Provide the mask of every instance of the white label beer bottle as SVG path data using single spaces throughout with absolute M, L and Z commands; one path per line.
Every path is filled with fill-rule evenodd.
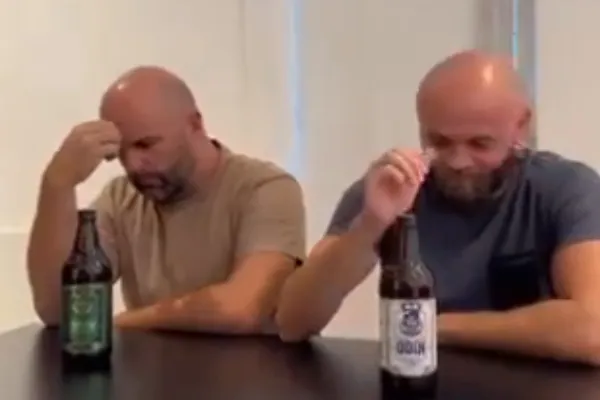
M 400 217 L 385 233 L 380 243 L 381 271 L 379 286 L 380 303 L 381 383 L 385 398 L 434 398 L 437 386 L 437 348 L 436 305 L 434 282 L 433 276 L 421 259 L 416 219 L 411 213 Z
M 79 371 L 105 369 L 110 368 L 110 361 L 112 349 L 112 320 L 113 316 L 112 293 L 112 271 L 108 259 L 100 246 L 99 237 L 96 225 L 96 212 L 91 210 L 80 210 L 78 214 L 78 225 L 75 242 L 71 253 L 62 270 L 62 291 L 61 306 L 62 318 L 60 326 L 60 330 L 63 360 L 63 367 L 70 371 Z

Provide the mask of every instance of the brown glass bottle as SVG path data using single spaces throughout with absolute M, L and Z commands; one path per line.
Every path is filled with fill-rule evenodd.
M 60 326 L 61 342 L 64 369 L 70 371 L 105 370 L 110 368 L 112 348 L 112 317 L 113 313 L 112 296 L 112 270 L 107 257 L 101 248 L 96 223 L 96 213 L 92 210 L 80 210 L 78 214 L 78 225 L 75 242 L 70 255 L 62 270 L 62 295 L 61 304 L 62 318 Z
M 420 253 L 416 218 L 410 214 L 401 217 L 386 231 L 380 243 L 381 265 L 381 272 L 379 284 L 380 308 L 380 328 L 381 358 L 380 365 L 381 387 L 385 398 L 434 399 L 437 389 L 437 337 L 435 288 L 433 276 L 423 262 Z

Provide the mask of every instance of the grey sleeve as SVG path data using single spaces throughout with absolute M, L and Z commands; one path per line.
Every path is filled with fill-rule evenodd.
M 337 205 L 326 231 L 325 235 L 340 235 L 346 232 L 355 218 L 360 212 L 363 206 L 363 194 L 364 196 L 363 180 L 358 180 L 347 189 L 346 189 Z
M 557 183 L 553 198 L 551 210 L 557 247 L 589 240 L 600 240 L 600 176 L 592 168 L 580 163 L 574 163 L 559 176 L 551 177 Z

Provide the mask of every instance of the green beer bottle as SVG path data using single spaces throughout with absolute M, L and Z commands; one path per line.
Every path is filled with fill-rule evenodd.
M 100 245 L 99 236 L 96 224 L 96 212 L 92 210 L 79 210 L 78 215 L 78 225 L 75 242 L 71 253 L 62 270 L 62 319 L 60 327 L 63 361 L 63 366 L 66 370 L 79 371 L 105 369 L 109 369 L 112 350 L 112 280 L 112 270 L 108 260 Z

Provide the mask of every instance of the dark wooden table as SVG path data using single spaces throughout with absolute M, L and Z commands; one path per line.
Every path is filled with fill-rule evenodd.
M 378 351 L 376 343 L 367 341 L 322 339 L 299 345 L 286 345 L 273 338 L 229 338 L 179 334 L 124 332 L 116 336 L 113 371 L 109 374 L 66 376 L 61 373 L 58 337 L 56 330 L 44 330 L 37 326 L 29 326 L 0 335 L 0 352 L 2 363 L 0 374 L 0 400 L 220 400 L 371 400 L 380 398 L 377 367 Z M 440 351 L 440 384 L 438 400 L 559 400 L 600 400 L 600 370 L 570 365 L 459 352 Z

